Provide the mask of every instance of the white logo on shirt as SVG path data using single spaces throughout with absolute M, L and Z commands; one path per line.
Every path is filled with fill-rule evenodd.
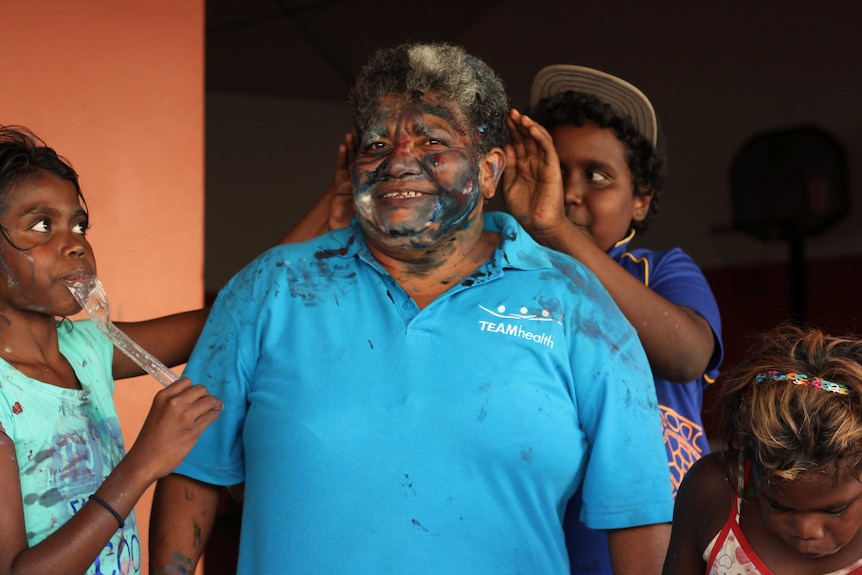
M 551 333 L 536 333 L 526 330 L 520 323 L 506 322 L 496 322 L 479 320 L 480 331 L 491 333 L 499 333 L 535 342 L 553 348 L 554 344 Z M 479 305 L 482 310 L 497 318 L 504 320 L 524 320 L 542 322 L 549 321 L 562 324 L 557 318 L 551 316 L 550 312 L 544 308 L 539 314 L 531 314 L 527 308 L 522 306 L 518 313 L 506 313 L 506 307 L 501 305 L 494 311 Z

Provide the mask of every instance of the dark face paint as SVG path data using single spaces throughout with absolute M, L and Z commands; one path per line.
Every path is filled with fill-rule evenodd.
M 479 156 L 473 146 L 471 137 L 463 130 L 454 106 L 438 102 L 431 95 L 413 94 L 412 96 L 390 95 L 381 100 L 377 116 L 363 133 L 353 171 L 356 204 L 360 221 L 372 240 L 386 245 L 434 246 L 469 225 L 472 219 L 479 216 L 475 209 L 481 199 L 479 172 Z

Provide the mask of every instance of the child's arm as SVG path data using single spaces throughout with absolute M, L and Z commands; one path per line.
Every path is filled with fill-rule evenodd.
M 126 333 L 133 340 L 169 367 L 181 364 L 188 360 L 209 313 L 209 307 L 197 310 L 179 313 L 139 322 L 116 322 L 117 327 Z M 112 369 L 114 378 L 118 379 L 143 375 L 144 371 L 123 353 L 115 351 L 113 358 Z
M 347 226 L 354 214 L 352 181 L 350 170 L 351 164 L 356 154 L 355 140 L 352 133 L 347 133 L 343 144 L 339 145 L 337 153 L 335 176 L 330 186 L 294 228 L 289 231 L 279 242 L 280 244 L 301 242 L 324 234 L 330 231 Z
M 608 543 L 614 575 L 660 575 L 668 543 L 671 528 L 670 524 L 662 523 L 608 531 Z
M 558 157 L 550 134 L 536 122 L 513 109 L 507 120 L 512 138 L 512 145 L 507 148 L 507 165 L 503 180 L 503 196 L 507 209 L 538 242 L 578 259 L 596 275 L 637 331 L 654 371 L 667 380 L 682 383 L 696 379 L 704 373 L 713 354 L 715 343 L 713 332 L 707 321 L 692 309 L 672 303 L 652 290 L 628 272 L 597 246 L 565 216 L 563 186 Z
M 182 475 L 172 474 L 158 481 L 154 497 L 151 516 L 149 545 L 150 561 L 150 571 L 152 575 L 183 575 L 193 573 L 198 562 L 204 551 L 214 523 L 219 497 L 220 487 L 200 482 Z
M 662 573 L 662 575 L 702 575 L 706 570 L 706 563 L 702 556 L 704 550 L 711 540 L 721 529 L 730 509 L 731 494 L 719 454 L 710 454 L 700 459 L 690 468 L 682 482 L 676 497 L 670 542 Z
M 201 386 L 193 386 L 188 379 L 182 379 L 158 393 L 138 438 L 132 448 L 95 493 L 122 518 L 127 517 L 142 494 L 156 480 L 171 472 L 183 459 L 206 427 L 218 417 L 221 403 Z M 7 435 L 0 430 L 0 574 L 29 573 L 83 573 L 91 565 L 118 528 L 118 520 L 107 508 L 93 500 L 88 500 L 72 518 L 44 540 L 32 547 L 28 546 L 25 530 L 23 504 L 14 444 Z

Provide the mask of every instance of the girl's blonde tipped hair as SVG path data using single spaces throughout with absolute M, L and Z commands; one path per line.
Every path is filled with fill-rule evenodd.
M 862 339 L 851 336 L 835 337 L 816 329 L 785 324 L 763 335 L 738 366 L 719 377 L 720 399 L 724 415 L 725 438 L 729 447 L 743 451 L 766 479 L 792 480 L 808 472 L 834 474 L 851 472 L 858 476 L 862 470 Z M 804 384 L 805 378 L 763 377 L 769 371 L 787 374 L 799 374 L 839 384 L 847 394 L 832 392 L 817 386 Z

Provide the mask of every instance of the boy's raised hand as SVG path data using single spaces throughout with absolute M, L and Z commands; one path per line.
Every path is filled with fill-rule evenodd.
M 329 229 L 334 230 L 347 226 L 354 214 L 353 199 L 353 189 L 351 173 L 351 165 L 356 155 L 356 145 L 355 138 L 351 131 L 345 134 L 345 142 L 338 147 L 336 162 L 336 169 L 334 177 L 328 191 L 331 195 L 329 210 Z
M 556 230 L 569 227 L 570 223 L 565 214 L 563 184 L 559 161 L 552 138 L 546 129 L 513 108 L 506 120 L 511 136 L 511 144 L 506 146 L 507 164 L 502 177 L 502 196 L 506 209 L 539 241 L 554 235 Z
M 343 143 L 339 145 L 336 156 L 336 167 L 333 179 L 326 190 L 298 223 L 281 238 L 279 244 L 302 242 L 327 233 L 347 226 L 354 214 L 351 165 L 356 155 L 356 145 L 355 136 L 349 132 L 345 134 Z
M 212 395 L 201 385 L 195 385 L 187 378 L 182 378 L 157 393 L 153 401 L 152 406 L 139 435 L 129 453 L 128 457 L 142 457 L 140 464 L 145 465 L 153 481 L 169 474 L 178 466 L 190 451 L 204 430 L 218 418 L 223 407 L 222 401 Z

